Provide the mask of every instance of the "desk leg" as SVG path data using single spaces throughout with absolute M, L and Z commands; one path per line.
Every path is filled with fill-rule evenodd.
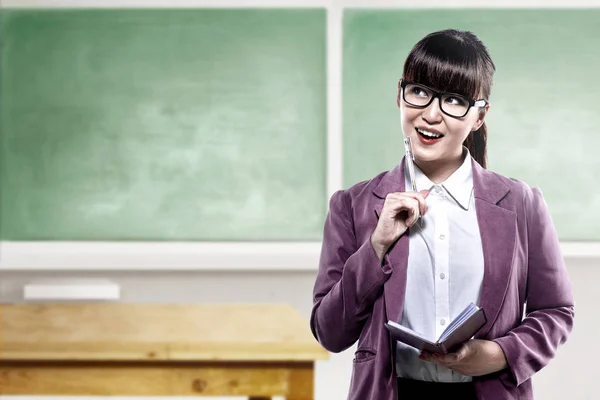
M 314 400 L 314 362 L 312 363 L 299 364 L 296 368 L 291 369 L 290 376 L 288 393 L 285 400 Z
M 314 363 L 303 363 L 289 370 L 288 392 L 285 400 L 314 400 Z M 252 396 L 247 399 L 250 400 L 271 400 L 273 397 L 257 396 Z
M 285 400 L 314 400 L 314 363 L 300 363 L 289 369 L 288 392 Z M 257 396 L 251 396 L 248 400 L 271 400 L 271 397 Z

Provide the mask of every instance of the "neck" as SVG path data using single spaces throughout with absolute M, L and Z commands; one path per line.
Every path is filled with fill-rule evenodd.
M 415 163 L 419 168 L 433 183 L 438 184 L 442 183 L 460 167 L 464 161 L 466 154 L 466 152 L 461 151 L 458 155 L 448 159 L 442 160 L 427 161 L 415 160 Z

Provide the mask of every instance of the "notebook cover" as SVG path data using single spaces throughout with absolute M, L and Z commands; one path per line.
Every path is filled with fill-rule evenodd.
M 433 353 L 441 353 L 440 347 L 434 343 L 420 338 L 386 323 L 385 324 L 386 328 L 388 329 L 390 333 L 392 338 L 403 343 L 407 344 L 420 350 L 424 350 Z
M 445 341 L 440 344 L 440 349 L 444 352 L 441 354 L 445 354 L 456 351 L 460 346 L 460 345 L 469 340 L 486 324 L 487 320 L 484 310 L 480 308 L 477 312 L 473 315 L 454 331 Z
M 484 309 L 480 309 L 467 320 L 451 335 L 442 343 L 438 344 L 432 342 L 418 337 L 397 328 L 385 322 L 385 326 L 391 334 L 392 338 L 396 340 L 414 347 L 420 350 L 424 350 L 431 353 L 446 354 L 455 350 L 463 343 L 470 339 L 484 326 L 487 321 Z

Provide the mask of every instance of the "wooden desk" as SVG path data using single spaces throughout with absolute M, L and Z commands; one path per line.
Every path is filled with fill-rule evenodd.
M 254 400 L 280 396 L 295 400 L 314 399 L 314 361 L 328 358 L 327 352 L 319 346 L 310 333 L 308 323 L 291 307 L 284 305 L 196 305 L 107 303 L 77 304 L 56 303 L 52 304 L 0 304 L 0 395 L 72 395 L 249 396 Z

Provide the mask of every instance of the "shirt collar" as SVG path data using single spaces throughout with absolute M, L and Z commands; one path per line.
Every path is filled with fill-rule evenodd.
M 463 209 L 468 210 L 473 190 L 472 158 L 467 148 L 464 148 L 465 156 L 462 165 L 450 176 L 441 184 L 446 190 L 459 204 Z
M 467 148 L 463 146 L 464 152 L 463 151 L 464 160 L 460 167 L 449 176 L 445 181 L 440 184 L 463 209 L 468 210 L 473 190 L 472 158 Z M 415 165 L 415 181 L 418 190 L 430 190 L 435 184 Z M 405 168 L 406 179 L 410 184 L 410 179 L 408 175 L 408 168 Z

